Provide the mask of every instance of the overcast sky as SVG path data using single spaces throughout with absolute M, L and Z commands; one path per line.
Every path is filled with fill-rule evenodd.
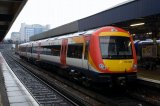
M 82 18 L 92 15 L 110 8 L 112 7 L 120 4 L 127 1 L 132 1 L 130 0 L 28 0 L 28 1 L 23 9 L 15 21 L 6 37 L 4 38 L 6 39 L 10 38 L 11 34 L 11 32 L 19 32 L 21 23 L 32 24 L 39 24 L 44 25 L 48 24 L 53 28 L 57 27 Z

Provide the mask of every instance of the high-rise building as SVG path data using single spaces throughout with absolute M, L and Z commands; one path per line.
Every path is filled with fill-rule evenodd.
M 41 33 L 50 29 L 50 25 L 43 26 L 38 24 L 28 25 L 24 23 L 21 24 L 20 33 L 20 38 L 21 42 L 28 42 L 29 41 L 29 37 L 33 35 Z
M 12 32 L 11 35 L 11 39 L 15 44 L 15 42 L 19 42 L 20 40 L 20 32 Z

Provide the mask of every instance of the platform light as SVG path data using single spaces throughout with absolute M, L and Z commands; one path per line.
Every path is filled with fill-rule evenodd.
M 147 32 L 149 33 L 145 33 L 148 35 L 152 35 L 152 32 Z
M 131 26 L 138 26 L 146 24 L 144 23 L 138 23 L 134 24 L 129 25 Z

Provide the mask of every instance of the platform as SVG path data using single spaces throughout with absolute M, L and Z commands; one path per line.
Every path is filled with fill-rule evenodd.
M 148 85 L 152 87 L 160 89 L 160 67 L 156 68 L 158 69 L 151 70 L 147 70 L 140 68 L 138 70 L 137 76 L 138 82 L 144 85 L 147 85 L 148 87 Z
M 16 76 L 12 71 L 6 62 L 1 53 L 0 54 L 0 83 L 1 87 L 0 92 L 0 106 L 10 106 L 8 105 L 13 106 L 39 106 L 39 105 L 35 100 L 30 94 L 24 86 L 19 80 Z
M 154 80 L 156 80 L 160 81 L 160 68 L 159 67 L 156 69 L 152 70 L 138 69 L 138 75 L 137 73 L 138 77 L 146 78 Z

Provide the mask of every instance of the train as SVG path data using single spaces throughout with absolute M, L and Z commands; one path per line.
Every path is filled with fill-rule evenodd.
M 122 29 L 118 27 L 112 26 L 107 26 L 98 28 L 85 31 L 68 34 L 40 40 L 34 41 L 29 42 L 18 45 L 18 53 L 20 57 L 29 60 L 36 62 L 40 62 L 50 64 L 63 69 L 62 73 L 74 79 L 76 79 L 84 85 L 89 86 L 92 84 L 96 84 L 108 86 L 112 86 L 117 84 L 120 85 L 125 85 L 130 82 L 135 81 L 137 77 L 137 59 L 133 39 L 129 32 Z
M 137 58 L 138 62 L 138 66 L 139 68 L 143 68 L 147 70 L 154 70 L 156 69 L 159 64 L 160 66 L 160 40 L 155 40 L 155 41 L 151 39 L 147 39 L 145 40 L 140 40 L 142 41 L 138 40 L 134 41 L 135 46 L 136 50 Z

